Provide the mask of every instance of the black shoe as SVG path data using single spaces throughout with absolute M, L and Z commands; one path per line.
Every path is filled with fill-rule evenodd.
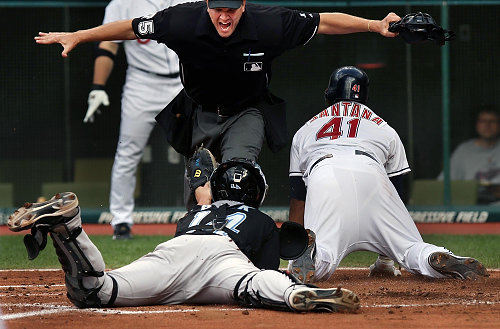
M 43 225 L 46 226 L 51 226 L 59 223 L 63 220 L 61 216 L 68 214 L 76 208 L 78 207 L 78 199 L 74 192 L 63 192 L 57 194 L 49 200 L 41 203 L 26 203 L 9 217 L 8 224 L 9 229 L 16 232 L 29 229 L 35 226 Z
M 443 252 L 434 252 L 429 256 L 428 261 L 431 267 L 438 272 L 447 276 L 460 279 L 476 279 L 480 276 L 488 277 L 489 275 L 483 264 L 473 258 L 463 257 L 459 257 Z
M 296 311 L 311 312 L 309 311 L 318 312 L 355 312 L 360 307 L 359 299 L 356 294 L 349 290 L 341 288 L 333 289 L 324 289 L 309 287 L 302 287 L 291 292 L 288 301 L 291 308 Z
M 126 223 L 122 223 L 115 225 L 114 229 L 113 240 L 125 240 L 130 239 L 132 238 L 131 229 L 130 225 Z
M 214 157 L 210 151 L 206 148 L 200 147 L 195 152 L 192 157 L 188 161 L 187 167 L 187 171 L 189 182 L 190 188 L 193 194 L 197 187 L 199 187 L 204 185 L 209 180 L 212 173 L 217 167 L 217 163 Z

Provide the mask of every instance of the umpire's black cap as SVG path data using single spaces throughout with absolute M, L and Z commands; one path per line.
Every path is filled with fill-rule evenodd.
M 242 0 L 208 0 L 208 6 L 210 9 L 223 8 L 237 9 L 241 7 L 243 2 Z

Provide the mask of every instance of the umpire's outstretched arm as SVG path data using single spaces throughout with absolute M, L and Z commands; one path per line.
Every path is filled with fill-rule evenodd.
M 361 32 L 375 32 L 387 37 L 395 37 L 397 34 L 388 31 L 389 23 L 401 20 L 399 16 L 391 12 L 383 20 L 370 20 L 363 18 L 342 13 L 320 13 L 320 21 L 317 33 L 320 34 L 345 34 Z
M 136 39 L 132 26 L 132 20 L 121 20 L 96 27 L 90 29 L 77 31 L 72 33 L 66 32 L 53 32 L 47 33 L 43 32 L 39 32 L 39 35 L 34 38 L 38 44 L 47 44 L 60 43 L 64 48 L 61 54 L 63 57 L 67 57 L 69 52 L 81 43 L 99 41 L 126 40 Z

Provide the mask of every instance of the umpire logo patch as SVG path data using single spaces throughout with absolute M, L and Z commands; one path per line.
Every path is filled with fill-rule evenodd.
M 244 65 L 244 71 L 247 72 L 255 72 L 262 71 L 263 69 L 263 62 L 245 62 Z
M 141 21 L 138 25 L 138 30 L 139 34 L 143 35 L 150 34 L 154 33 L 154 25 L 152 20 L 147 20 L 149 21 Z

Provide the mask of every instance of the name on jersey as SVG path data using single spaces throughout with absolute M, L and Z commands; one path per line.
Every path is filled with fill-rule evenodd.
M 310 123 L 319 118 L 326 117 L 348 116 L 367 120 L 375 123 L 380 126 L 384 121 L 384 120 L 373 113 L 370 109 L 366 107 L 361 104 L 354 102 L 345 101 L 337 103 L 326 109 L 321 112 L 313 117 L 309 122 Z

